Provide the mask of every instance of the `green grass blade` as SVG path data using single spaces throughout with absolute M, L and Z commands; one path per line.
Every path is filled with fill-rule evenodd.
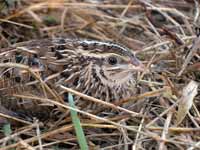
M 3 125 L 2 130 L 4 134 L 6 137 L 11 135 L 12 133 L 11 124 L 9 123 L 7 123 Z M 8 141 L 7 140 L 7 144 L 13 144 L 14 143 L 13 139 Z M 2 146 L 0 146 L 0 149 L 4 147 Z M 9 149 L 12 150 L 14 150 L 14 148 Z
M 3 126 L 3 132 L 5 136 L 7 136 L 11 135 L 12 131 L 11 129 L 11 125 L 9 123 L 4 125 Z
M 79 145 L 81 150 L 88 150 L 88 146 L 86 140 L 81 124 L 76 111 L 72 110 L 70 110 L 71 115 L 72 119 L 72 121 L 74 125 L 75 130 Z M 69 105 L 74 108 L 75 108 L 74 99 L 73 101 L 73 96 L 69 93 L 68 95 Z

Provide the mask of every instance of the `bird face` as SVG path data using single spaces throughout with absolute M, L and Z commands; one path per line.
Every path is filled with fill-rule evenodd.
M 117 44 L 105 42 L 89 41 L 84 41 L 86 42 L 80 43 L 78 43 L 82 46 L 80 51 L 81 55 L 85 56 L 86 59 L 81 63 L 83 64 L 88 61 L 90 62 L 88 63 L 92 63 L 92 68 L 96 69 L 95 70 L 95 74 L 101 81 L 104 85 L 115 86 L 121 86 L 122 84 L 126 84 L 127 82 L 134 81 L 135 79 L 135 74 L 139 72 L 144 70 L 144 67 L 140 61 L 138 60 L 133 52 L 127 48 L 121 46 Z
M 111 86 L 119 86 L 122 84 L 126 84 L 126 83 L 131 81 L 135 82 L 135 76 L 138 72 L 143 70 L 143 66 L 141 62 L 137 59 L 135 55 L 130 53 L 132 55 L 128 56 L 124 55 L 119 55 L 115 53 L 107 53 L 109 54 L 105 54 L 101 60 L 102 61 L 102 65 L 100 65 L 96 64 L 95 68 L 98 76 L 104 84 L 108 84 Z

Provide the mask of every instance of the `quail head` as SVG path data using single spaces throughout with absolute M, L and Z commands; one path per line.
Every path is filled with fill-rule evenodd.
M 50 39 L 35 40 L 27 42 L 19 43 L 13 46 L 13 48 L 9 48 L 1 51 L 1 62 L 7 62 L 20 63 L 26 65 L 39 71 L 41 77 L 49 86 L 60 94 L 66 93 L 60 89 L 58 85 L 63 85 L 88 95 L 110 102 L 116 101 L 120 99 L 129 97 L 134 95 L 136 90 L 135 91 L 136 74 L 144 69 L 142 63 L 138 60 L 133 52 L 127 48 L 114 43 L 89 40 L 78 40 L 60 38 Z M 31 76 L 24 76 L 21 70 L 14 68 L 1 68 L 1 73 L 4 78 L 3 80 L 8 80 L 12 77 L 13 81 L 9 83 L 12 86 L 19 84 L 29 83 L 33 80 Z M 44 96 L 40 90 L 34 93 Z

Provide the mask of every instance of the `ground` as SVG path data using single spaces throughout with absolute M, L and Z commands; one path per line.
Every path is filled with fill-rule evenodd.
M 174 150 L 181 149 L 200 149 L 199 137 L 200 129 L 200 97 L 198 85 L 200 81 L 200 63 L 199 14 L 199 1 L 195 0 L 181 0 L 177 1 L 171 0 L 166 1 L 162 0 L 150 0 L 146 1 L 142 0 L 72 0 L 68 1 L 62 0 L 1 0 L 0 5 L 0 47 L 3 49 L 11 46 L 16 43 L 36 39 L 59 37 L 85 39 L 93 39 L 101 41 L 111 41 L 124 45 L 137 53 L 137 55 L 146 67 L 146 71 L 138 76 L 138 84 L 139 94 L 128 99 L 120 101 L 117 105 L 125 107 L 125 111 L 118 108 L 117 116 L 112 111 L 105 116 L 95 116 L 95 112 L 91 112 L 94 116 L 82 113 L 79 114 L 79 118 L 90 149 L 134 149 L 138 150 L 147 149 L 157 149 L 161 150 L 166 149 Z M 11 112 L 7 112 L 8 116 L 3 116 L 3 108 L 0 108 L 2 118 L 7 118 L 5 122 L 3 120 L 0 144 L 2 150 L 19 149 L 53 149 L 80 149 L 76 137 L 70 115 L 62 113 L 57 114 L 58 117 L 50 117 L 44 121 L 15 120 Z M 3 97 L 4 101 L 14 97 Z M 67 113 L 68 109 L 60 105 Z M 11 133 L 14 138 L 8 137 Z M 136 118 L 134 112 L 139 114 Z M 12 133 L 6 130 L 12 129 Z M 12 117 L 8 118 L 10 114 Z

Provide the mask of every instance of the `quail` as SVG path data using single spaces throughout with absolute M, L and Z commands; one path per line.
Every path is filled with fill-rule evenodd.
M 126 47 L 110 42 L 105 42 L 92 40 L 76 39 L 54 38 L 53 39 L 31 40 L 33 41 L 24 42 L 16 44 L 12 47 L 1 50 L 0 57 L 1 63 L 9 62 L 22 64 L 28 66 L 37 72 L 41 79 L 47 83 L 49 87 L 58 93 L 66 101 L 67 99 L 66 92 L 62 91 L 58 86 L 61 85 L 68 87 L 88 95 L 109 102 L 114 102 L 124 98 L 127 98 L 134 95 L 136 92 L 135 86 L 136 82 L 136 74 L 143 70 L 143 64 L 136 58 L 135 53 Z M 8 68 L 4 67 L 0 69 L 1 76 L 0 87 L 1 96 L 5 94 L 6 89 L 9 89 L 19 93 L 33 94 L 41 97 L 45 97 L 44 91 L 35 84 L 34 85 L 35 79 L 31 74 L 24 73 L 23 69 L 15 68 Z M 27 101 L 18 100 L 16 105 L 14 104 L 15 109 L 19 107 L 20 110 L 27 109 L 30 111 L 32 104 L 26 104 Z M 79 97 L 75 97 L 77 104 L 81 103 Z M 89 103 L 85 107 L 89 108 L 93 107 L 93 105 Z M 7 104 L 6 108 L 11 106 L 11 104 Z M 33 109 L 33 114 L 37 110 Z M 37 108 L 40 106 L 37 103 Z

